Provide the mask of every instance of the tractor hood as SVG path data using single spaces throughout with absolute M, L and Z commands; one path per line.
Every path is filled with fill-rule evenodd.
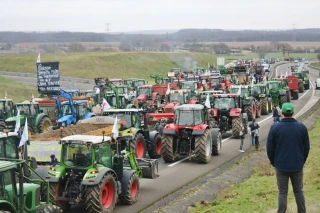
M 67 126 L 71 123 L 73 118 L 72 119 L 72 115 L 66 115 L 64 116 L 57 121 L 57 122 L 60 128 L 60 125 L 59 124 L 65 123 L 65 126 Z
M 5 125 L 6 123 L 7 128 L 11 130 L 13 128 L 15 128 L 15 126 L 14 126 L 16 122 L 17 118 L 17 116 L 13 116 L 15 117 L 11 117 L 5 120 Z M 25 123 L 25 117 L 24 115 L 20 115 L 20 126 L 24 125 Z
M 147 95 L 146 94 L 142 94 L 138 96 L 137 99 L 139 103 L 143 103 L 147 101 Z

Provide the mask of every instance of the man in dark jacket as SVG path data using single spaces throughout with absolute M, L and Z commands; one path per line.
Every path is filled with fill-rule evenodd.
M 290 177 L 298 210 L 299 213 L 306 213 L 304 194 L 303 191 L 303 167 L 308 157 L 310 146 L 309 138 L 307 129 L 304 124 L 300 123 L 292 117 L 294 111 L 294 107 L 292 103 L 283 103 L 282 108 L 283 120 L 272 125 L 267 138 L 267 153 L 271 164 L 275 167 L 278 187 L 279 192 L 278 197 L 278 212 L 285 212 L 287 207 L 288 182 Z
M 278 112 L 276 106 L 277 105 L 274 105 L 272 110 L 273 116 L 272 114 L 273 118 L 274 123 L 278 122 Z
M 255 133 L 254 135 L 256 127 L 255 124 L 255 119 L 253 119 L 251 123 L 249 124 L 251 139 L 251 145 L 254 146 L 255 144 Z

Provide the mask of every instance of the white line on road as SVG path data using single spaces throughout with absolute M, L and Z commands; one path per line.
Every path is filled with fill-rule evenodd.
M 171 167 L 180 163 L 196 155 L 193 155 L 195 154 L 191 155 L 189 158 L 189 156 L 178 161 L 167 166 L 170 167 Z

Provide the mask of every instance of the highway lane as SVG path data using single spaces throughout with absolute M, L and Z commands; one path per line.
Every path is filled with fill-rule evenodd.
M 212 160 L 207 164 L 198 164 L 188 159 L 176 164 L 170 164 L 164 163 L 160 157 L 159 162 L 159 171 L 160 177 L 154 180 L 142 179 L 140 182 L 139 200 L 135 205 L 129 206 L 117 204 L 115 211 L 116 213 L 137 212 L 155 202 L 170 193 L 180 188 L 201 176 L 215 169 L 228 162 L 232 159 L 241 154 L 239 151 L 240 139 L 226 138 L 223 140 L 222 151 L 219 156 L 213 156 Z M 272 124 L 271 114 L 257 119 L 260 125 L 262 130 L 260 138 L 263 141 L 266 137 L 269 129 Z M 304 95 L 299 94 L 302 98 L 299 100 L 292 101 L 295 106 L 295 111 L 298 112 L 310 98 L 313 92 L 305 91 Z M 31 85 L 36 86 L 36 79 L 22 77 L 18 77 L 19 82 Z M 93 85 L 85 84 L 78 84 L 76 88 L 83 89 L 91 89 Z M 246 136 L 244 148 L 246 150 L 251 149 L 249 136 Z M 284 71 L 288 68 L 288 64 L 278 67 L 278 71 Z M 72 212 L 84 212 L 83 208 L 72 208 Z M 67 82 L 61 87 L 66 89 L 72 82 Z M 310 71 L 310 76 L 314 77 L 314 73 Z M 17 79 L 17 77 L 13 77 L 12 79 Z

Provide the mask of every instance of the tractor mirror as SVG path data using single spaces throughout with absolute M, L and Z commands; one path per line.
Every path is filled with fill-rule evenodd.
M 43 110 L 40 110 L 40 113 L 43 113 Z

